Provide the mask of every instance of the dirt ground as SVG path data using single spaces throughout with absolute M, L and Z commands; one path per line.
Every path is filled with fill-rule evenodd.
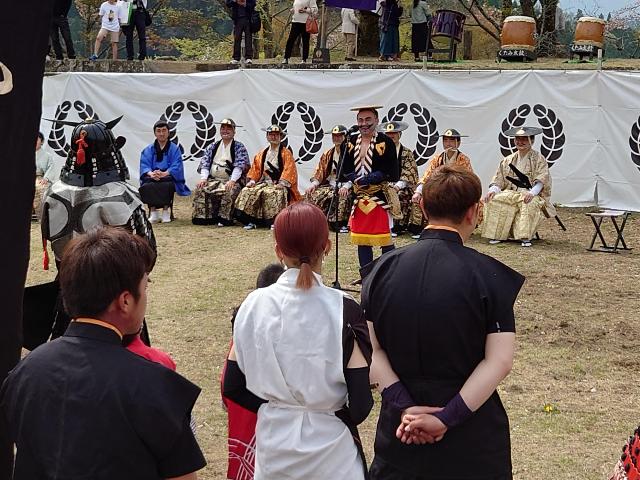
M 528 278 L 516 304 L 517 350 L 513 371 L 498 389 L 510 417 L 514 479 L 568 479 L 601 480 L 608 477 L 626 438 L 640 422 L 637 352 L 640 346 L 638 286 L 640 282 L 640 224 L 637 217 L 631 217 L 624 232 L 628 245 L 635 248 L 631 253 L 609 254 L 585 251 L 594 230 L 583 209 L 559 209 L 567 229 L 564 233 L 552 219 L 545 222 L 539 231 L 542 239 L 526 250 L 514 242 L 491 246 L 475 235 L 468 246 L 494 256 L 524 274 Z M 230 314 L 254 285 L 256 274 L 264 265 L 275 260 L 270 230 L 246 231 L 238 227 L 198 227 L 191 225 L 189 199 L 176 201 L 176 222 L 156 226 L 159 256 L 149 289 L 148 323 L 153 344 L 169 352 L 176 361 L 180 372 L 203 389 L 195 408 L 199 441 L 209 463 L 200 478 L 224 480 L 226 471 L 226 417 L 220 402 L 219 374 L 230 340 Z M 33 223 L 29 285 L 53 279 L 56 270 L 43 271 L 38 227 Z M 344 285 L 357 278 L 357 256 L 346 235 L 340 235 L 340 281 Z M 367 454 L 371 460 L 377 408 L 360 428 Z M 324 274 L 327 284 L 333 279 L 335 269 L 332 261 L 327 261 Z M 400 236 L 397 245 L 413 242 L 408 236 Z M 611 239 L 613 228 L 604 230 Z

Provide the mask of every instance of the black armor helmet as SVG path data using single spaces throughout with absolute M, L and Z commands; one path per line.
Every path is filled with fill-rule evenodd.
M 99 186 L 110 182 L 123 181 L 129 179 L 129 172 L 122 154 L 120 150 L 127 140 L 123 137 L 114 137 L 111 130 L 119 121 L 122 117 L 106 123 L 98 119 L 89 118 L 79 123 L 74 123 L 74 128 L 71 139 L 71 143 L 66 162 L 61 171 L 60 178 L 63 183 L 77 187 Z

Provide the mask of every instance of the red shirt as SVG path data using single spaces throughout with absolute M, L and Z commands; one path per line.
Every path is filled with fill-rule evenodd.
M 136 354 L 153 362 L 158 363 L 174 371 L 176 370 L 176 365 L 172 358 L 166 353 L 161 350 L 148 346 L 142 342 L 138 334 L 131 343 L 127 347 L 127 349 Z

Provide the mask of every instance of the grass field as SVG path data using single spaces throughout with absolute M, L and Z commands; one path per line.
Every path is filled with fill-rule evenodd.
M 512 242 L 492 247 L 475 235 L 468 243 L 471 247 L 494 256 L 524 274 L 528 278 L 516 304 L 517 350 L 513 371 L 499 389 L 510 419 L 515 479 L 564 479 L 601 480 L 608 477 L 626 438 L 640 422 L 640 395 L 638 381 L 640 326 L 638 287 L 640 283 L 640 251 L 615 255 L 585 251 L 594 230 L 584 210 L 560 209 L 560 214 L 569 231 L 563 233 L 552 219 L 544 223 L 539 233 L 543 239 L 527 250 Z M 191 225 L 189 199 L 179 199 L 176 203 L 177 222 L 155 226 L 159 257 L 151 278 L 147 319 L 153 344 L 174 356 L 180 372 L 203 389 L 194 411 L 198 427 L 198 437 L 209 464 L 200 476 L 205 479 L 224 479 L 226 471 L 226 416 L 220 404 L 219 376 L 230 338 L 230 312 L 254 286 L 256 274 L 264 265 L 275 260 L 270 230 L 245 231 L 238 227 L 198 227 Z M 38 228 L 32 225 L 32 255 L 27 283 L 36 284 L 54 278 L 55 270 L 43 271 Z M 348 244 L 348 236 L 340 235 L 340 280 L 343 285 L 357 278 L 356 249 Z M 371 460 L 377 408 L 361 427 L 363 442 Z M 625 237 L 630 246 L 640 250 L 640 221 L 632 217 L 627 225 Z M 327 284 L 334 277 L 334 265 L 328 260 L 324 274 Z M 399 237 L 398 246 L 413 242 L 408 236 Z M 604 230 L 611 236 L 614 229 Z

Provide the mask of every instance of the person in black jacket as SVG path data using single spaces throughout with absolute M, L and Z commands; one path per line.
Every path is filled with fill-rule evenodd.
M 231 17 L 234 23 L 234 36 L 233 55 L 230 64 L 239 64 L 241 57 L 241 44 L 243 33 L 245 40 L 245 59 L 247 64 L 251 64 L 253 56 L 253 44 L 251 28 L 251 21 L 252 15 L 256 7 L 256 0 L 226 0 L 226 4 L 231 12 Z
M 138 60 L 144 60 L 147 54 L 146 49 L 146 29 L 147 13 L 146 15 L 147 0 L 132 0 L 132 5 L 131 14 L 128 25 L 123 25 L 121 28 L 126 40 L 126 44 L 127 60 L 132 61 L 134 58 L 133 35 L 135 29 L 137 32 L 139 45 Z
M 71 0 L 55 0 L 53 4 L 53 10 L 50 34 L 52 44 L 55 54 L 57 60 L 63 60 L 64 58 L 59 36 L 60 32 L 65 44 L 67 56 L 70 59 L 75 59 L 76 57 L 67 16 L 71 6 Z

